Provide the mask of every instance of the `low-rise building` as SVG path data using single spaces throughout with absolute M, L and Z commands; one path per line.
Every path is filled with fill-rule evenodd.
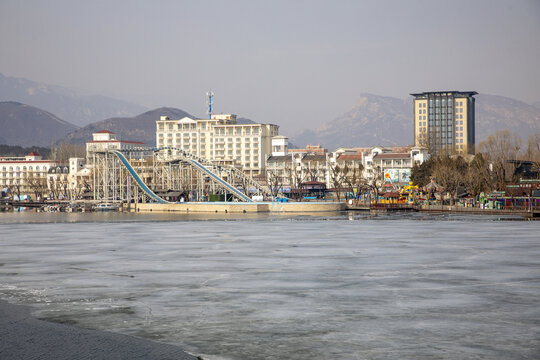
M 63 165 L 57 161 L 43 159 L 37 152 L 32 152 L 24 157 L 0 157 L 0 186 L 2 192 L 19 198 L 24 197 L 29 197 L 33 199 L 43 198 L 48 195 L 47 175 L 50 168 Z
M 20 198 L 25 198 L 33 200 L 38 200 L 46 198 L 53 199 L 77 199 L 88 184 L 88 180 L 91 170 L 85 167 L 83 158 L 69 158 L 69 165 L 55 160 L 49 160 L 43 159 L 37 152 L 32 152 L 24 157 L 0 157 L 0 189 L 5 195 Z
M 409 184 L 411 171 L 415 164 L 419 165 L 426 160 L 429 156 L 426 148 L 419 147 L 395 148 L 374 147 L 369 153 L 365 155 L 365 164 L 364 175 L 367 180 L 379 184 L 385 181 L 391 181 L 393 184 L 401 186 Z
M 359 186 L 364 180 L 364 154 L 360 152 L 361 153 L 346 154 L 348 153 L 336 153 L 336 158 L 335 162 L 338 166 L 337 168 L 342 172 L 343 176 L 343 183 L 348 187 L 354 188 Z
M 391 182 L 397 186 L 408 185 L 412 168 L 416 164 L 422 164 L 429 156 L 425 147 L 402 147 L 342 148 L 330 153 L 324 152 L 319 154 L 303 152 L 292 153 L 288 152 L 273 153 L 267 160 L 267 183 L 273 186 L 280 184 L 284 190 L 299 188 L 301 183 L 308 181 L 323 182 L 327 188 L 349 188 L 353 190 L 365 185 L 380 185 L 384 182 Z
M 47 184 L 49 196 L 47 196 L 51 199 L 67 200 L 72 198 L 71 194 L 71 190 L 69 178 L 69 173 L 70 167 L 65 164 L 59 164 L 50 168 L 49 169 L 47 175 Z

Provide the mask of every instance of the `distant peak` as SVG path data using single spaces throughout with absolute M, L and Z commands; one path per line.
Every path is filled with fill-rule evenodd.
M 26 105 L 19 102 L 13 101 L 1 101 L 0 103 L 3 104 L 11 104 L 19 106 L 24 106 Z
M 403 99 L 395 98 L 396 97 L 385 96 L 368 93 L 361 93 L 357 98 L 354 104 L 354 107 L 360 107 L 368 105 L 371 102 L 378 102 L 399 101 L 403 101 Z

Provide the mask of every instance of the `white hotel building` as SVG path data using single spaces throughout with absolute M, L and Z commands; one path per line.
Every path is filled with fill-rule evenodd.
M 212 115 L 210 119 L 193 119 L 186 117 L 179 120 L 173 120 L 164 115 L 156 123 L 156 144 L 158 148 L 170 146 L 195 155 L 206 160 L 240 166 L 247 175 L 255 176 L 261 174 L 265 166 L 266 157 L 272 153 L 272 137 L 277 136 L 279 126 L 272 124 L 238 124 L 236 115 L 230 114 L 223 114 L 219 115 Z M 179 150 L 173 150 L 172 155 L 176 154 Z

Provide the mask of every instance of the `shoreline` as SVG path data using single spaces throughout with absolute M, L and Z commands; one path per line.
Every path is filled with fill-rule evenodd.
M 74 326 L 41 320 L 31 315 L 31 307 L 26 305 L 16 305 L 0 299 L 0 359 L 39 359 L 43 360 L 82 359 L 153 359 L 200 360 L 201 358 L 187 353 L 177 346 L 131 336 L 104 331 L 79 328 Z

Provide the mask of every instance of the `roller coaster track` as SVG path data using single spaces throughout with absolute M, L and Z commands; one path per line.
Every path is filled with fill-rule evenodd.
M 249 176 L 248 176 L 242 172 L 242 171 L 237 168 L 233 166 L 228 166 L 227 169 L 229 173 L 233 176 L 241 179 L 246 183 L 255 188 L 259 191 L 265 196 L 268 197 L 273 197 L 272 193 L 267 187 L 262 185 Z
M 214 168 L 216 167 L 223 171 L 226 171 L 231 177 L 235 177 L 243 181 L 243 183 L 248 184 L 256 189 L 265 196 L 270 197 L 272 196 L 272 192 L 269 189 L 245 174 L 240 170 L 233 166 L 225 165 L 217 165 L 209 161 L 202 158 L 196 156 L 181 149 L 173 147 L 163 147 L 159 148 L 154 148 L 153 151 L 168 150 L 175 150 L 182 155 L 179 157 L 187 161 L 193 161 L 197 162 L 207 168 Z
M 164 147 L 152 149 L 155 151 L 166 150 L 175 150 L 182 155 L 179 156 L 182 160 L 186 161 L 192 165 L 200 170 L 235 196 L 242 201 L 249 202 L 253 201 L 249 197 L 232 185 L 216 174 L 210 169 L 216 167 L 221 170 L 222 169 L 226 169 L 229 167 L 222 167 L 202 158 L 196 156 L 181 149 L 173 147 Z
M 216 166 L 216 165 L 208 161 L 186 152 L 180 149 L 172 147 L 165 147 L 163 148 L 155 148 L 150 150 L 156 151 L 165 150 L 177 150 L 181 155 L 181 159 L 187 162 L 207 175 L 214 181 L 242 201 L 249 202 L 253 201 L 250 198 L 235 187 L 209 169 Z M 170 203 L 157 195 L 145 184 L 124 155 L 120 151 L 114 150 L 113 153 L 117 156 L 141 189 L 151 198 L 159 203 Z

